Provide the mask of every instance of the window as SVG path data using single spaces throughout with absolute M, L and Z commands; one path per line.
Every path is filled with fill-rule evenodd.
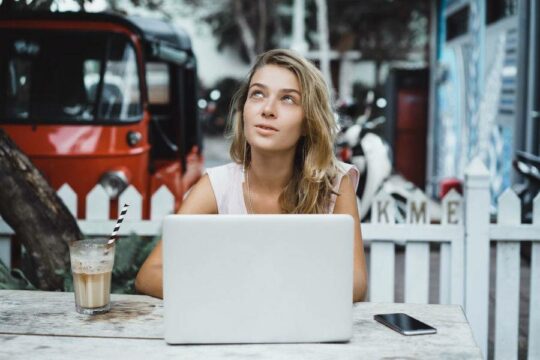
M 503 18 L 515 15 L 517 14 L 518 3 L 517 0 L 486 0 L 486 23 L 489 24 L 497 21 Z
M 459 10 L 447 16 L 446 21 L 446 40 L 449 41 L 455 38 L 465 34 L 468 32 L 469 20 L 469 7 L 465 6 Z
M 142 114 L 140 86 L 135 50 L 127 38 L 117 34 L 56 31 L 12 31 L 0 30 L 0 53 L 7 55 L 0 57 L 0 122 L 7 123 L 62 123 L 67 122 L 71 123 L 135 121 L 139 120 Z
M 29 117 L 30 94 L 31 82 L 30 69 L 31 71 L 31 64 L 28 60 L 22 59 L 16 59 L 9 61 L 8 66 L 9 78 L 8 85 L 6 89 L 8 93 L 7 96 L 13 100 L 12 106 L 10 108 L 10 116 L 25 118 Z
M 131 119 L 138 116 L 141 112 L 141 98 L 139 80 L 137 69 L 136 55 L 133 47 L 122 38 L 117 37 L 111 41 L 109 48 L 109 54 L 105 70 L 103 87 L 100 105 L 99 118 L 111 120 Z
M 165 158 L 172 159 L 177 158 L 179 154 L 178 147 L 180 131 L 179 116 L 173 116 L 173 109 L 175 104 L 171 104 L 170 73 L 172 66 L 166 63 L 158 62 L 149 62 L 146 66 L 146 81 L 148 93 L 149 108 L 151 115 L 151 125 L 149 131 L 149 138 L 152 145 L 151 154 L 153 158 Z
M 146 80 L 148 92 L 148 97 L 150 105 L 167 105 L 170 101 L 170 94 L 169 87 L 170 83 L 169 74 L 169 67 L 166 63 L 149 62 L 146 66 Z

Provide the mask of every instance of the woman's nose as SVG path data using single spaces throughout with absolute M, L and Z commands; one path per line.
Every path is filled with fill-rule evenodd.
M 262 110 L 262 116 L 265 117 L 272 118 L 276 117 L 275 100 L 272 98 L 268 98 L 264 105 L 263 109 Z

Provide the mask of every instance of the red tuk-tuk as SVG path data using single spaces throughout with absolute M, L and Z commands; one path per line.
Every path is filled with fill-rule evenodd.
M 176 196 L 176 208 L 180 205 L 184 191 L 199 178 L 202 167 L 201 136 L 196 107 L 197 75 L 196 59 L 192 51 L 190 39 L 186 33 L 168 23 L 159 20 L 99 13 L 32 13 L 3 14 L 0 19 L 0 125 L 42 172 L 51 185 L 56 189 L 67 182 L 79 196 L 78 217 L 84 217 L 85 197 L 96 184 L 102 184 L 112 200 L 111 216 L 115 216 L 117 197 L 129 185 L 133 185 L 143 197 L 143 216 L 147 218 L 151 195 L 164 184 Z M 189 156 L 192 171 L 186 172 L 186 160 Z

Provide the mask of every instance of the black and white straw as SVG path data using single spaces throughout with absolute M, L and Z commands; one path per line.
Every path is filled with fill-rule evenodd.
M 115 227 L 107 244 L 112 245 L 118 237 L 118 232 L 122 223 L 127 212 L 127 208 L 130 206 L 128 204 L 124 204 L 122 210 L 118 219 Z

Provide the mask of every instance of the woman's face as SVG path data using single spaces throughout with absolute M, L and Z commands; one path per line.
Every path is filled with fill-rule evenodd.
M 288 69 L 275 65 L 265 65 L 254 73 L 249 86 L 247 98 L 243 108 L 244 124 L 244 131 L 247 141 L 253 148 L 268 151 L 283 151 L 294 150 L 303 130 L 303 122 L 304 114 L 301 102 L 301 89 L 296 75 Z

